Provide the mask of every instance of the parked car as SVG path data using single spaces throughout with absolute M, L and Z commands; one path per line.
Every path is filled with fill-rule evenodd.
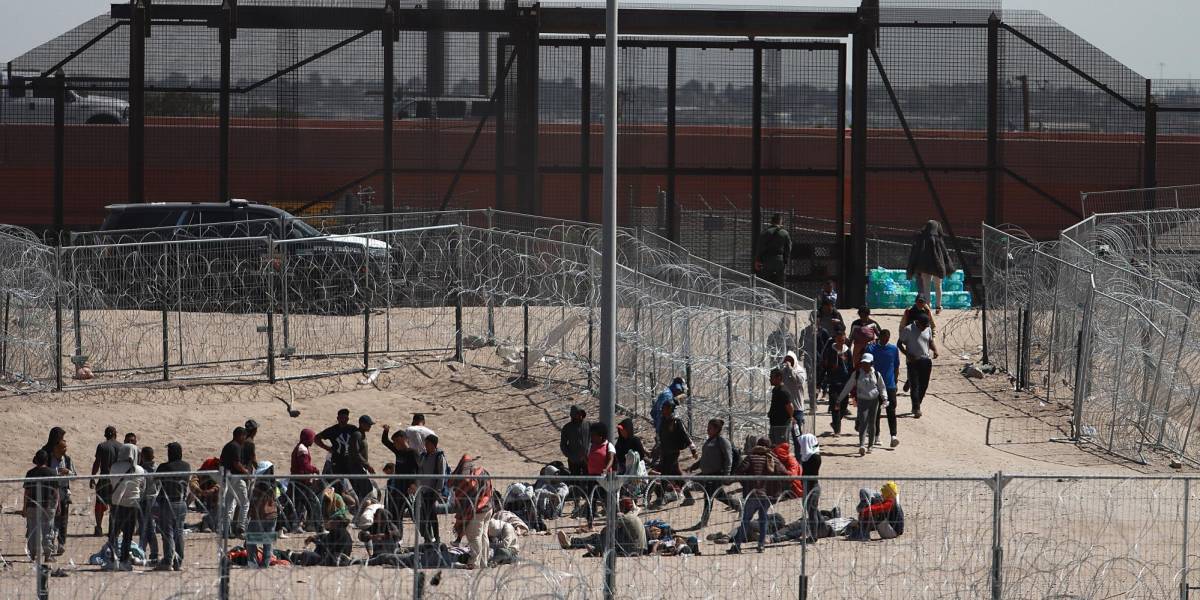
M 384 301 L 379 291 L 394 273 L 390 247 L 384 240 L 352 235 L 326 235 L 280 208 L 233 199 L 227 203 L 158 203 L 110 205 L 100 231 L 80 238 L 97 250 L 75 250 L 81 261 L 96 261 L 86 269 L 88 281 L 123 308 L 152 307 L 207 312 L 250 312 L 287 307 L 288 311 L 324 314 L 353 314 Z M 255 240 L 264 236 L 282 243 Z M 147 286 L 130 285 L 140 281 L 152 282 Z M 228 240 L 221 244 L 210 240 Z
M 51 78 L 39 79 L 39 73 L 14 71 L 10 79 L 8 71 L 0 71 L 0 87 L 4 88 L 0 98 L 0 123 L 30 123 L 49 124 L 53 122 L 54 106 L 54 90 Z M 129 103 L 124 100 L 101 95 L 87 94 L 68 88 L 65 93 L 64 119 L 67 124 L 96 124 L 119 125 L 127 123 Z

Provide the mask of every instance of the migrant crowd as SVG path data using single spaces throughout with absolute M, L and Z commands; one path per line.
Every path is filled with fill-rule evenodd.
M 576 538 L 557 531 L 560 546 L 602 555 L 607 535 L 592 530 L 600 502 L 599 478 L 610 473 L 624 475 L 614 536 L 618 555 L 701 553 L 699 541 L 660 519 L 642 520 L 642 511 L 676 503 L 689 507 L 701 493 L 704 509 L 694 531 L 708 526 L 715 501 L 742 516 L 732 535 L 712 534 L 710 541 L 730 541 L 727 553 L 736 554 L 752 539 L 761 553 L 766 543 L 818 539 L 844 533 L 849 539 L 892 538 L 904 534 L 904 514 L 895 482 L 886 482 L 877 492 L 861 489 L 853 517 L 842 517 L 839 508 L 820 509 L 821 452 L 814 417 L 806 418 L 806 397 L 814 407 L 819 395 L 828 402 L 831 430 L 821 436 L 842 436 L 843 420 L 853 419 L 860 457 L 881 444 L 880 426 L 886 414 L 891 449 L 898 447 L 897 408 L 901 356 L 905 360 L 912 418 L 918 418 L 938 351 L 929 293 L 948 272 L 949 259 L 937 222 L 930 221 L 914 241 L 908 276 L 919 279 L 920 294 L 904 313 L 896 340 L 862 307 L 848 326 L 839 312 L 836 282 L 825 282 L 809 324 L 798 339 L 786 335 L 787 323 L 769 340 L 783 358 L 770 372 L 771 389 L 765 436 L 750 436 L 738 447 L 725 436 L 725 421 L 711 418 L 699 448 L 676 411 L 688 390 L 684 378 L 675 378 L 652 402 L 649 420 L 654 438 L 649 451 L 630 417 L 617 424 L 615 443 L 609 442 L 609 424 L 588 422 L 585 410 L 575 405 L 560 432 L 560 450 L 566 461 L 545 466 L 534 484 L 513 483 L 500 493 L 477 457 L 462 455 L 453 469 L 423 414 L 415 414 L 409 426 L 395 430 L 384 424 L 379 439 L 386 458 L 380 462 L 369 453 L 375 421 L 367 414 L 350 423 L 350 409 L 339 409 L 334 425 L 300 431 L 286 473 L 256 455 L 257 422 L 250 420 L 234 430 L 218 456 L 205 457 L 194 471 L 178 441 L 166 445 L 166 461 L 158 464 L 154 447 L 140 446 L 134 432 L 117 441 L 117 429 L 109 425 L 96 449 L 87 482 L 95 491 L 93 535 L 107 540 L 89 561 L 109 570 L 131 571 L 136 564 L 164 571 L 184 568 L 186 532 L 216 531 L 245 543 L 230 550 L 230 561 L 252 567 L 368 564 L 398 567 L 441 566 L 474 569 L 518 560 L 520 535 L 548 529 L 544 521 L 562 516 L 571 497 L 578 501 L 575 515 L 587 521 Z M 70 476 L 79 475 L 68 453 L 65 429 L 54 426 L 25 476 L 23 510 L 29 556 L 49 564 L 65 552 L 71 502 Z M 755 267 L 766 279 L 779 282 L 792 248 L 778 215 L 763 236 Z M 801 518 L 782 524 L 772 508 L 784 501 L 802 502 Z M 304 550 L 277 549 L 275 542 L 290 535 L 304 536 Z M 407 549 L 402 546 L 405 518 L 415 526 L 420 543 Z M 453 542 L 442 541 L 439 515 L 453 515 Z M 389 475 L 381 489 L 369 475 Z M 327 453 L 319 468 L 313 446 Z M 729 477 L 740 482 L 740 499 L 729 483 Z M 685 468 L 680 460 L 685 450 L 694 462 Z M 555 478 L 566 475 L 591 477 L 567 481 Z M 811 378 L 804 365 L 817 366 Z

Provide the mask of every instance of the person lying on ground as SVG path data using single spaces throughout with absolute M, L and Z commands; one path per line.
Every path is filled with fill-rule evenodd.
M 505 510 L 488 520 L 487 533 L 491 554 L 490 565 L 511 564 L 517 560 L 519 552 L 519 534 L 517 529 L 511 522 L 498 518 Z
M 387 509 L 380 509 L 375 511 L 371 525 L 367 528 L 359 532 L 359 539 L 366 547 L 369 557 L 367 565 L 372 566 L 384 565 L 391 566 L 401 566 L 399 549 L 402 538 L 402 532 L 396 525 L 396 521 Z

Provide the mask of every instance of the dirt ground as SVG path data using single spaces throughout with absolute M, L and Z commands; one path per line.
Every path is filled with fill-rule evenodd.
M 1167 565 L 1177 568 L 1179 552 L 1166 538 L 1141 539 L 1142 569 L 1090 578 L 1093 556 L 1123 552 L 1142 519 L 1134 516 L 1110 544 L 1099 542 L 1085 549 L 1037 536 L 1053 519 L 1071 531 L 1088 531 L 1085 523 L 1144 513 L 1126 504 L 1162 503 L 1161 514 L 1173 514 L 1169 495 L 1131 484 L 1132 496 L 1098 508 L 1087 498 L 1120 485 L 1077 483 L 1081 475 L 1124 477 L 1149 473 L 1177 474 L 1159 457 L 1142 467 L 1089 448 L 1051 440 L 1063 437 L 1068 411 L 1012 391 L 1004 374 L 969 380 L 958 373 L 963 365 L 979 360 L 979 317 L 973 312 L 946 311 L 938 320 L 940 352 L 921 420 L 910 418 L 908 396 L 899 398 L 899 446 L 857 456 L 857 436 L 822 437 L 824 490 L 820 506 L 852 512 L 859 487 L 876 488 L 887 479 L 899 479 L 910 532 L 894 541 L 860 544 L 827 539 L 812 547 L 791 543 L 770 547 L 763 555 L 725 556 L 725 547 L 702 539 L 709 533 L 731 531 L 737 516 L 717 505 L 711 525 L 698 533 L 705 556 L 620 559 L 617 580 L 619 597 L 727 597 L 732 596 L 795 597 L 802 560 L 820 597 L 889 598 L 971 598 L 988 594 L 993 493 L 985 480 L 996 473 L 1057 476 L 1014 483 L 1031 518 L 1012 516 L 1008 535 L 1014 536 L 1013 565 L 1036 560 L 1042 573 L 1060 563 L 1065 573 L 1039 578 L 1017 567 L 1010 578 L 1016 588 L 1043 596 L 1048 590 L 1088 597 L 1118 588 L 1127 597 L 1153 597 L 1174 585 Z M 404 427 L 414 412 L 424 412 L 452 463 L 464 453 L 478 456 L 493 475 L 531 483 L 542 465 L 558 458 L 558 430 L 574 402 L 596 414 L 596 401 L 568 386 L 551 384 L 519 385 L 508 375 L 448 361 L 443 354 L 427 353 L 369 380 L 360 374 L 278 383 L 193 383 L 17 395 L 0 397 L 0 421 L 5 423 L 7 451 L 0 457 L 0 475 L 20 477 L 51 426 L 63 426 L 77 470 L 86 475 L 106 424 L 137 433 L 140 445 L 153 445 L 163 461 L 167 442 L 179 441 L 193 467 L 219 452 L 233 428 L 252 418 L 259 422 L 258 454 L 285 469 L 301 428 L 328 426 L 341 406 L 377 420 L 370 448 L 377 468 L 391 456 L 377 441 L 381 424 Z M 215 597 L 217 541 L 208 533 L 188 537 L 188 568 L 182 573 L 101 573 L 84 562 L 103 540 L 90 537 L 92 496 L 84 482 L 76 482 L 67 556 L 58 559 L 68 579 L 51 579 L 53 597 L 93 597 L 117 593 L 154 597 Z M 427 586 L 427 597 L 529 597 L 553 591 L 556 598 L 598 597 L 601 587 L 600 562 L 560 548 L 550 535 L 522 539 L 524 563 L 476 573 L 446 572 L 438 586 Z M 236 597 L 319 597 L 336 590 L 356 598 L 412 596 L 412 572 L 372 567 L 235 570 L 230 585 Z M 0 571 L 0 596 L 32 596 L 33 582 L 24 553 L 18 483 L 0 481 L 0 551 L 11 566 Z M 646 514 L 684 528 L 698 521 L 699 507 L 672 506 Z M 882 310 L 874 316 L 886 327 L 896 331 L 900 312 Z M 817 433 L 829 432 L 829 416 L 823 404 L 815 417 Z M 551 526 L 573 531 L 579 521 L 561 518 Z M 786 503 L 777 508 L 789 520 L 799 511 Z M 300 416 L 289 417 L 282 399 L 291 399 Z M 280 544 L 295 549 L 303 542 L 294 536 Z M 904 478 L 959 477 L 949 482 Z

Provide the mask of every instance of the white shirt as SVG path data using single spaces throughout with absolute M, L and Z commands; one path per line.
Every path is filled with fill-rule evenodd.
M 864 371 L 858 369 L 845 385 L 838 399 L 840 401 L 848 396 L 851 391 L 857 389 L 856 398 L 861 399 L 877 399 L 883 397 L 886 392 L 886 385 L 881 375 L 871 367 Z
M 424 452 L 424 442 L 425 438 L 431 435 L 435 435 L 434 431 L 424 426 L 409 426 L 404 431 L 405 436 L 408 441 L 409 447 L 420 452 Z

